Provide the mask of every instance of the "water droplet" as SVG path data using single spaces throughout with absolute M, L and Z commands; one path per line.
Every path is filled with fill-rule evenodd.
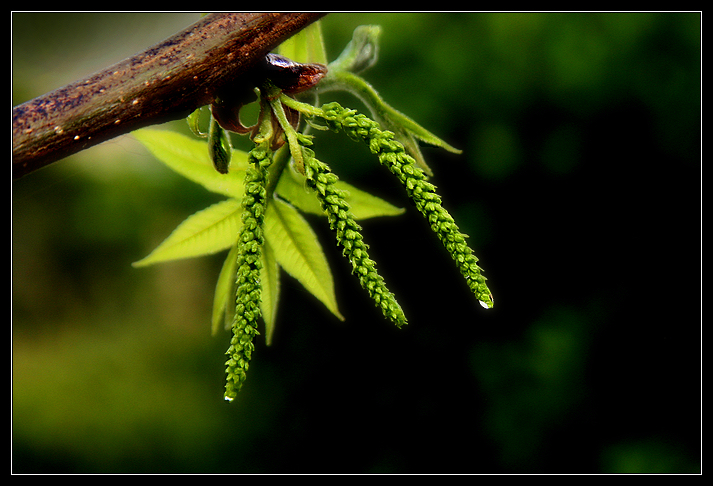
M 487 309 L 491 308 L 490 307 L 487 303 L 483 301 L 479 301 L 480 305 L 485 308 Z

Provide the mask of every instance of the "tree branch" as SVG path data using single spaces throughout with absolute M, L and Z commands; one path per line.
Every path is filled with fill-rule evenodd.
M 222 13 L 207 15 L 191 26 L 147 50 L 94 74 L 13 108 L 13 180 L 60 159 L 112 138 L 145 126 L 185 117 L 198 107 L 211 103 L 215 91 L 226 83 L 233 82 L 281 42 L 325 14 L 313 13 L 270 14 Z

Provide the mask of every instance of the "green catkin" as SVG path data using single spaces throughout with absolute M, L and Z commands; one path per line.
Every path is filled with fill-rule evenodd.
M 363 242 L 360 225 L 356 222 L 349 205 L 344 198 L 344 192 L 334 187 L 339 178 L 332 173 L 328 166 L 314 157 L 314 153 L 310 148 L 302 148 L 308 187 L 314 189 L 322 208 L 327 215 L 331 229 L 335 231 L 337 242 L 343 247 L 343 254 L 352 263 L 352 273 L 357 276 L 362 287 L 367 291 L 374 302 L 381 310 L 384 316 L 392 321 L 399 327 L 407 324 L 406 318 L 394 295 L 386 288 L 383 278 L 377 273 L 374 261 L 369 258 L 367 244 Z M 310 143 L 306 137 L 299 136 L 300 144 L 305 145 Z
M 226 400 L 233 401 L 246 378 L 246 373 L 254 350 L 253 339 L 258 334 L 257 323 L 260 314 L 261 293 L 260 274 L 262 246 L 264 242 L 263 225 L 266 206 L 266 192 L 268 168 L 272 160 L 272 155 L 266 143 L 255 146 L 248 156 L 250 165 L 245 176 L 245 190 L 243 200 L 242 226 L 238 240 L 239 248 L 237 262 L 236 282 L 237 286 L 236 309 L 232 327 L 233 335 L 227 352 L 226 371 L 227 376 L 224 395 Z
M 381 164 L 387 167 L 399 180 L 418 209 L 428 221 L 431 227 L 454 260 L 472 292 L 485 307 L 489 308 L 493 307 L 493 300 L 481 268 L 477 265 L 478 259 L 466 242 L 467 235 L 461 233 L 450 214 L 443 208 L 441 198 L 435 193 L 435 186 L 426 181 L 426 176 L 422 170 L 416 166 L 413 158 L 406 153 L 403 145 L 395 140 L 392 132 L 381 130 L 378 123 L 351 109 L 347 109 L 335 102 L 322 105 L 323 117 L 328 127 L 334 131 L 342 131 L 353 140 L 366 143 L 372 153 L 376 154 Z

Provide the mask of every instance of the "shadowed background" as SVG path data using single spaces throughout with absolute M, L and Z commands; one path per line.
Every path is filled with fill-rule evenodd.
M 228 333 L 210 336 L 211 295 L 225 254 L 134 270 L 129 264 L 147 255 L 185 217 L 221 199 L 166 169 L 129 136 L 110 141 L 12 183 L 12 339 L 13 471 L 18 472 L 330 472 L 353 473 L 636 472 L 687 473 L 700 472 L 700 314 L 701 308 L 700 15 L 695 13 L 543 14 L 331 14 L 322 21 L 330 61 L 340 53 L 358 24 L 382 25 L 380 62 L 364 75 L 389 103 L 464 152 L 460 155 L 424 148 L 439 193 L 475 249 L 495 298 L 495 309 L 485 311 L 469 292 L 452 261 L 392 176 L 361 146 L 339 135 L 318 133 L 314 150 L 343 179 L 408 209 L 405 216 L 363 221 L 365 238 L 383 276 L 406 312 L 410 324 L 400 331 L 384 320 L 350 272 L 323 218 L 309 217 L 332 264 L 343 322 L 337 320 L 286 274 L 272 347 L 259 338 L 245 387 L 232 405 L 222 399 Z M 197 14 L 12 14 L 13 106 L 92 73 L 164 39 L 199 18 Z M 335 98 L 349 107 L 364 108 L 346 94 Z

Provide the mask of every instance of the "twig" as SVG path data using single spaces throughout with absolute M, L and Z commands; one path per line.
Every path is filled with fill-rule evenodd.
M 325 14 L 313 13 L 223 13 L 207 15 L 184 30 L 145 51 L 94 74 L 13 108 L 13 180 L 60 159 L 112 138 L 144 126 L 182 118 L 197 108 L 211 102 L 216 90 L 226 83 L 233 82 L 278 44 Z

